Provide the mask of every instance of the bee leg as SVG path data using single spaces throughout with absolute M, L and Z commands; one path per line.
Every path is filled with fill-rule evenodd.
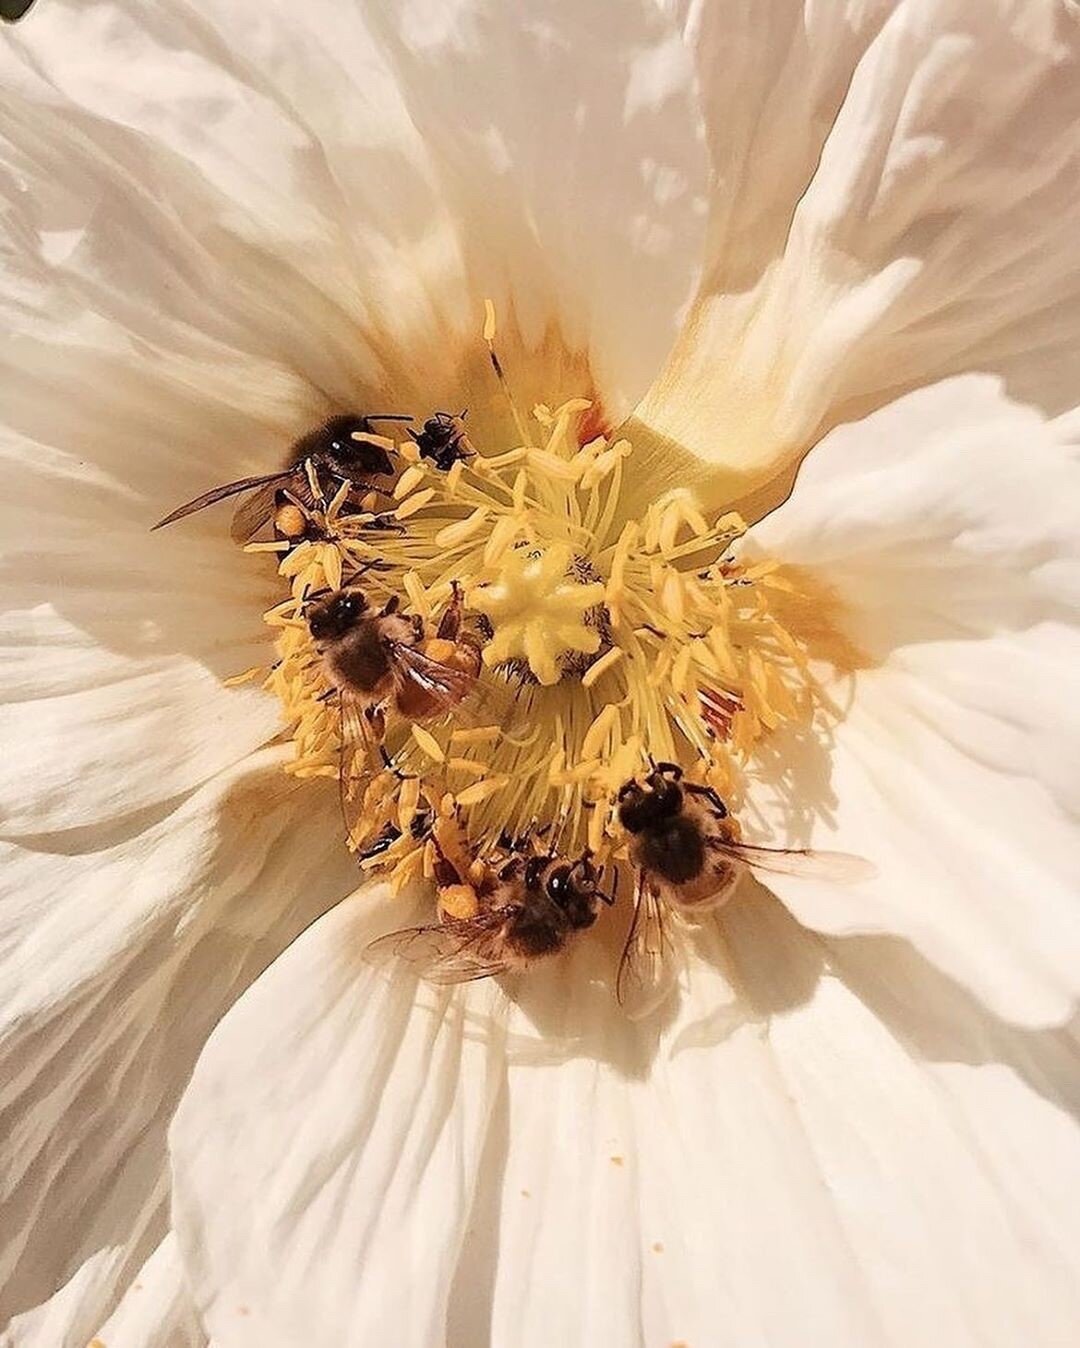
M 395 594 L 389 598 L 381 611 L 380 616 L 386 617 L 395 613 L 399 607 L 400 601 L 399 596 Z
M 379 514 L 374 516 L 370 523 L 367 527 L 377 531 L 390 532 L 405 534 L 407 531 L 404 525 L 394 519 L 388 514 Z
M 436 633 L 436 638 L 452 641 L 456 641 L 460 631 L 463 600 L 461 585 L 456 581 L 452 581 L 452 601 L 441 618 Z
M 683 782 L 683 789 L 690 794 L 705 797 L 717 812 L 720 818 L 726 818 L 729 813 L 726 803 L 713 787 Z
M 358 863 L 385 853 L 401 835 L 399 830 L 392 825 L 388 825 L 369 847 L 356 854 Z

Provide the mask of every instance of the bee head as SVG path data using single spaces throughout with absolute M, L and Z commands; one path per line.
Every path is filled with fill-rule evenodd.
M 618 793 L 618 814 L 620 822 L 627 831 L 636 834 L 676 816 L 682 807 L 683 792 L 679 782 L 681 771 L 676 765 L 662 764 L 649 774 L 643 782 L 633 781 L 625 783 Z
M 534 858 L 529 864 L 537 863 L 530 875 L 527 867 L 526 883 L 532 880 L 531 888 L 542 889 L 547 896 L 563 913 L 572 929 L 582 929 L 592 925 L 597 916 L 596 891 L 598 878 L 595 868 L 587 858 L 575 863 L 561 861 L 552 863 L 545 858 Z
M 368 418 L 354 414 L 343 414 L 329 419 L 315 435 L 316 444 L 313 448 L 337 477 L 354 481 L 377 475 L 392 475 L 394 469 L 387 450 L 381 446 L 353 439 L 354 434 L 368 435 L 372 433 L 372 425 Z
M 366 613 L 368 607 L 366 599 L 362 592 L 354 587 L 337 591 L 319 600 L 309 607 L 307 621 L 312 636 L 316 641 L 333 640 L 343 636 L 352 629 Z

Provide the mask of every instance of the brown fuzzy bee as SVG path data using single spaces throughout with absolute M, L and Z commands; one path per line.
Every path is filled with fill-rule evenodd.
M 661 762 L 642 780 L 626 782 L 618 793 L 618 819 L 630 836 L 630 859 L 638 871 L 633 916 L 619 968 L 617 990 L 620 1001 L 632 1001 L 643 1011 L 663 1000 L 674 974 L 670 936 L 665 927 L 666 913 L 673 911 L 681 917 L 696 921 L 731 898 L 740 877 L 747 869 L 851 882 L 871 874 L 874 868 L 860 858 L 842 853 L 755 846 L 739 842 L 726 804 L 713 788 L 686 781 L 679 765 Z
M 320 485 L 349 481 L 362 487 L 374 477 L 393 475 L 394 468 L 386 448 L 355 436 L 371 436 L 375 422 L 411 420 L 408 416 L 344 414 L 333 417 L 295 442 L 290 452 L 289 466 L 275 473 L 244 478 L 215 488 L 177 508 L 152 527 L 157 530 L 230 497 L 250 493 L 236 510 L 230 531 L 235 541 L 245 543 L 274 516 L 284 490 L 290 491 L 305 505 L 314 504 L 305 466 L 309 462 Z
M 383 738 L 388 710 L 410 721 L 436 720 L 456 710 L 475 688 L 481 665 L 480 645 L 463 623 L 463 601 L 458 589 L 433 633 L 419 616 L 402 616 L 395 596 L 380 611 L 373 611 L 360 587 L 349 586 L 311 602 L 305 615 L 327 680 L 337 692 L 340 711 L 341 759 L 339 769 L 343 812 L 351 838 L 362 793 L 359 788 L 374 766 Z
M 445 916 L 440 922 L 390 933 L 368 946 L 373 960 L 394 956 L 414 965 L 428 981 L 439 984 L 453 984 L 521 970 L 566 949 L 572 940 L 595 922 L 601 903 L 611 904 L 612 898 L 600 890 L 600 874 L 586 854 L 575 861 L 552 855 L 530 855 L 521 847 L 484 865 L 479 879 L 471 867 L 468 878 L 445 856 L 440 857 L 435 876 L 441 902 L 450 898 L 451 891 L 469 889 L 478 908 L 474 915 L 464 918 Z

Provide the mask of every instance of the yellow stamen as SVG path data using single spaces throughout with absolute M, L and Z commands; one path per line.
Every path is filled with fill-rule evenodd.
M 419 724 L 414 723 L 411 727 L 411 733 L 417 744 L 426 755 L 435 762 L 440 763 L 445 762 L 445 753 L 442 747 L 431 733 Z

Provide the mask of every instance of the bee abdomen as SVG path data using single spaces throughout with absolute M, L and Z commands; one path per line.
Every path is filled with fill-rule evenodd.
M 698 825 L 683 814 L 664 822 L 662 826 L 649 830 L 640 837 L 638 849 L 638 864 L 676 885 L 687 883 L 697 878 L 704 870 L 706 859 L 704 838 Z
M 552 912 L 533 912 L 526 906 L 511 920 L 507 932 L 507 941 L 516 954 L 523 959 L 535 959 L 557 952 L 565 942 L 565 927 Z
M 391 674 L 390 657 L 377 633 L 371 633 L 364 625 L 337 643 L 329 658 L 331 672 L 340 683 L 359 691 L 373 694 L 381 692 L 384 684 L 389 685 Z

